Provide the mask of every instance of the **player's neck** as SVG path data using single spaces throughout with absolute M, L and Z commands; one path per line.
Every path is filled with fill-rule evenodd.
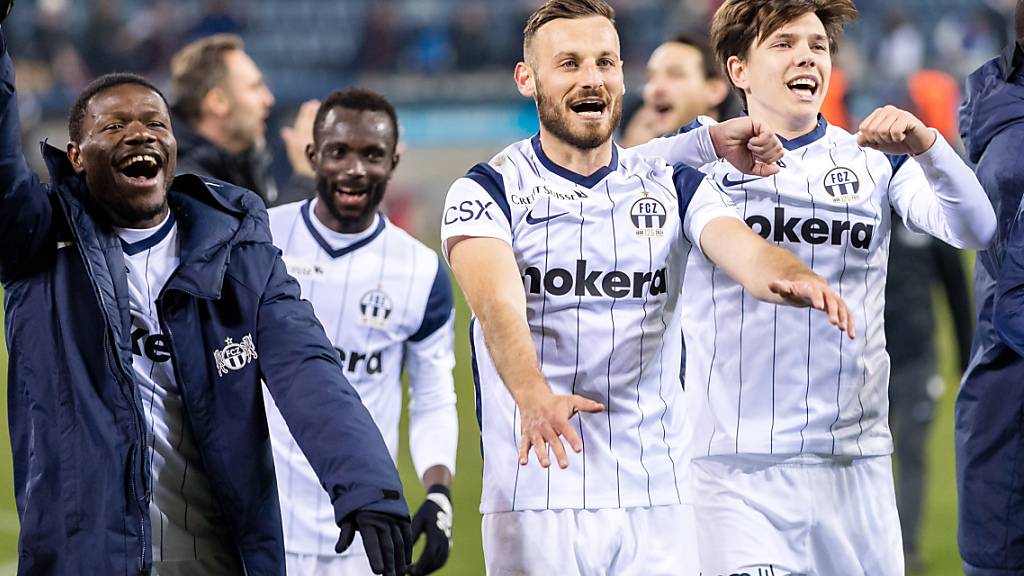
M 598 147 L 590 149 L 583 149 L 563 141 L 541 127 L 540 136 L 541 147 L 545 155 L 553 162 L 559 166 L 582 176 L 590 176 L 602 168 L 609 166 L 612 160 L 613 143 L 610 138 Z
M 764 121 L 775 130 L 777 135 L 788 140 L 792 140 L 814 131 L 818 123 L 818 114 L 810 115 L 793 115 L 776 113 L 772 111 L 760 108 L 751 102 L 749 107 L 748 114 L 752 118 Z

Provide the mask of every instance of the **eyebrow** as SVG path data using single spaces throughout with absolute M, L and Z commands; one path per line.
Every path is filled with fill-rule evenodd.
M 799 34 L 791 33 L 776 32 L 768 37 L 768 40 L 790 40 L 798 38 L 802 35 Z M 827 36 L 815 33 L 809 36 L 813 40 L 828 40 Z
M 581 55 L 576 52 L 563 52 L 556 53 L 553 60 L 560 60 L 566 58 L 571 58 L 580 59 Z M 618 59 L 619 55 L 614 52 L 610 51 L 604 51 L 597 56 L 597 58 L 612 57 Z

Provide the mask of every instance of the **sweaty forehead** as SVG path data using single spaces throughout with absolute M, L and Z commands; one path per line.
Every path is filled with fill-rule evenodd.
M 167 107 L 161 96 L 148 87 L 138 84 L 123 84 L 108 88 L 94 95 L 89 101 L 86 110 L 89 117 L 112 114 L 125 114 L 147 112 L 157 112 L 167 115 Z
M 388 144 L 392 144 L 396 136 L 389 116 L 385 111 L 371 110 L 355 110 L 339 107 L 334 107 L 327 111 L 323 118 L 323 122 L 319 130 L 319 136 L 323 141 L 374 140 L 381 140 Z
M 533 38 L 529 48 L 535 58 L 542 60 L 553 58 L 562 53 L 570 53 L 582 55 L 605 54 L 609 53 L 618 55 L 620 51 L 619 37 L 613 23 L 603 16 L 592 16 L 584 18 L 572 19 L 561 18 L 550 21 L 539 28 Z

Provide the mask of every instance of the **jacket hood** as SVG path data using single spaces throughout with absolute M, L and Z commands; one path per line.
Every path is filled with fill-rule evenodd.
M 960 133 L 972 163 L 977 163 L 994 137 L 1010 126 L 1024 123 L 1024 50 L 1016 42 L 1009 46 L 1001 57 L 991 60 L 969 76 L 967 81 L 966 96 L 960 110 Z

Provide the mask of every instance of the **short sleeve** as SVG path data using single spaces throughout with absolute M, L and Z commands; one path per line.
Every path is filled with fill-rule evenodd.
M 503 176 L 486 164 L 477 164 L 466 176 L 455 181 L 448 192 L 443 210 L 441 226 L 442 250 L 446 261 L 448 257 L 448 239 L 459 237 L 484 237 L 500 239 L 512 244 L 511 223 L 511 213 L 504 187 Z
M 683 232 L 694 247 L 700 250 L 700 238 L 705 226 L 714 219 L 721 217 L 740 219 L 734 204 L 727 194 L 719 188 L 717 184 L 702 173 L 683 164 L 675 164 L 673 178 L 679 203 L 679 212 L 683 225 Z

